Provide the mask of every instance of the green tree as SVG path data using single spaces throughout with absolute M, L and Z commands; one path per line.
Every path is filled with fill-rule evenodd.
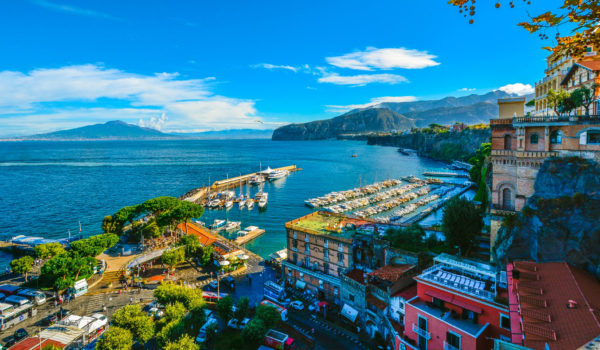
M 65 254 L 57 255 L 49 260 L 42 266 L 39 280 L 41 285 L 48 287 L 53 287 L 58 290 L 62 290 L 67 288 L 73 286 L 74 282 L 80 279 L 85 279 L 89 277 L 93 274 L 93 266 L 96 265 L 96 260 L 91 257 L 82 257 L 76 254 L 65 253 Z
M 176 266 L 177 265 L 183 263 L 185 260 L 185 253 L 184 249 L 180 248 L 175 248 L 177 249 L 172 249 L 164 252 L 161 258 L 162 262 L 168 266 L 169 266 L 170 270 L 174 270 Z
M 554 112 L 558 116 L 562 113 L 562 109 L 564 105 L 565 100 L 569 99 L 570 95 L 568 92 L 563 90 L 557 91 L 550 89 L 547 93 L 546 98 L 548 105 Z
M 167 323 L 174 321 L 178 321 L 180 320 L 186 315 L 187 311 L 184 305 L 180 302 L 176 302 L 174 303 L 166 306 L 165 311 L 163 318 L 167 321 Z
M 155 220 L 151 220 L 148 224 L 144 226 L 143 230 L 144 237 L 149 238 L 157 238 L 161 236 L 162 232 Z
M 139 304 L 135 304 L 131 305 L 127 305 L 116 311 L 113 315 L 113 324 L 124 329 L 129 330 L 135 339 L 144 345 L 154 334 L 154 324 L 151 318 L 143 312 Z
M 41 259 L 45 259 L 53 257 L 62 254 L 66 252 L 63 246 L 59 243 L 47 243 L 39 245 L 34 247 L 34 252 L 37 257 Z
M 100 254 L 109 248 L 115 245 L 119 241 L 119 237 L 115 234 L 110 233 L 100 234 L 101 235 L 92 236 L 88 238 L 75 241 L 70 244 L 72 252 L 77 254 L 83 257 L 94 257 Z
M 276 326 L 281 320 L 281 316 L 276 308 L 271 306 L 265 305 L 259 305 L 256 310 L 256 318 L 257 318 L 263 321 L 266 328 L 270 329 Z
M 590 88 L 584 85 L 577 89 L 572 92 L 571 95 L 573 102 L 577 107 L 582 106 L 584 107 L 586 115 L 589 115 L 589 107 L 594 103 L 595 97 L 595 93 L 596 89 L 600 86 L 597 84 L 592 84 Z
M 469 172 L 470 180 L 476 184 L 480 184 L 482 180 L 486 180 L 482 175 L 482 169 L 485 165 L 491 154 L 491 143 L 482 143 L 478 149 L 473 157 L 468 160 L 472 167 Z
M 233 298 L 229 295 L 227 295 L 227 296 L 221 299 L 217 302 L 216 309 L 218 315 L 222 320 L 227 321 L 232 318 L 233 314 L 232 308 L 233 306 Z
M 44 350 L 62 350 L 62 348 L 58 346 L 51 344 L 47 345 L 46 345 L 41 349 Z
M 19 274 L 24 275 L 26 283 L 27 281 L 27 274 L 31 271 L 33 264 L 33 258 L 30 256 L 23 256 L 23 257 L 16 259 L 15 259 L 10 262 L 11 270 L 15 273 Z
M 445 207 L 442 222 L 442 229 L 445 235 L 447 245 L 451 248 L 458 246 L 461 250 L 462 254 L 468 256 L 476 246 L 477 242 L 477 238 L 481 233 L 483 226 L 483 222 L 480 210 L 478 210 L 472 202 L 462 197 L 455 197 L 448 201 Z
M 214 341 L 218 332 L 218 324 L 216 323 L 211 323 L 213 324 L 209 324 L 206 328 L 206 341 L 208 344 L 212 344 Z
M 181 321 L 174 321 L 167 324 L 157 333 L 157 340 L 159 344 L 159 348 L 161 348 L 167 344 L 170 340 L 174 339 L 178 339 L 185 334 L 185 324 Z
M 405 250 L 416 252 L 423 251 L 425 247 L 424 246 L 424 242 L 425 232 L 421 226 L 416 223 L 408 227 L 402 228 L 389 228 L 386 232 L 387 239 L 388 239 L 393 247 Z
M 120 234 L 120 233 L 122 229 L 122 225 L 120 226 L 118 222 L 114 219 L 112 215 L 104 216 L 101 227 L 104 233 L 111 233 Z
M 110 327 L 98 341 L 98 343 L 96 346 L 96 350 L 127 350 L 132 349 L 133 343 L 133 337 L 130 331 L 116 326 Z
M 214 250 L 213 246 L 204 246 L 202 249 L 201 264 L 205 266 L 211 263 Z
M 237 310 L 235 313 L 235 317 L 240 321 L 247 317 L 249 310 L 249 298 L 245 296 L 239 298 L 236 305 L 237 306 Z
M 199 345 L 195 343 L 194 339 L 189 336 L 185 334 L 175 342 L 167 342 L 164 347 L 165 350 L 198 350 L 200 349 Z
M 188 309 L 200 308 L 204 307 L 205 303 L 204 299 L 202 297 L 202 291 L 198 289 L 193 289 L 188 287 L 176 285 L 170 282 L 163 282 L 154 292 L 154 296 L 158 302 L 164 305 L 175 304 L 173 303 L 180 302 Z
M 266 333 L 269 328 L 265 324 L 262 319 L 255 317 L 250 321 L 242 331 L 242 337 L 245 343 L 249 345 L 249 347 L 256 347 L 263 343 L 264 339 Z
M 184 247 L 185 251 L 185 256 L 189 259 L 197 256 L 202 253 L 202 246 L 198 237 L 194 235 L 188 234 L 181 238 L 180 243 Z

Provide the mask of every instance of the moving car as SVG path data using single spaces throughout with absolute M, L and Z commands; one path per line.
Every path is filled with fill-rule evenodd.
M 291 301 L 290 306 L 293 308 L 297 310 L 303 310 L 304 308 L 304 303 L 303 305 L 302 301 L 297 300 L 292 302 Z
M 42 320 L 42 324 L 46 326 L 49 326 L 57 322 L 58 320 L 58 318 L 56 314 L 51 314 L 47 316 Z

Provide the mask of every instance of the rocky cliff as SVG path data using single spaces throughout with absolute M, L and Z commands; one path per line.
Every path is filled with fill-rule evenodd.
M 491 132 L 489 128 L 483 129 L 472 129 L 470 128 L 460 132 L 429 133 L 427 132 L 415 132 L 403 135 L 374 136 L 369 136 L 367 140 L 367 144 L 374 145 L 391 146 L 416 150 L 419 156 L 424 156 L 444 161 L 463 160 L 467 160 L 473 156 L 482 143 L 490 142 Z
M 593 161 L 573 157 L 546 160 L 540 169 L 535 184 L 535 193 L 527 202 L 526 207 L 517 215 L 506 218 L 498 234 L 493 254 L 497 261 L 505 262 L 516 259 L 528 259 L 542 262 L 564 260 L 573 265 L 584 269 L 600 278 L 600 165 Z
M 415 127 L 414 121 L 389 109 L 383 108 L 367 108 L 369 109 L 354 110 L 340 116 L 330 119 L 298 124 L 292 124 L 284 126 L 273 131 L 272 140 L 315 140 L 335 138 L 339 135 L 345 133 L 374 132 L 394 130 L 406 130 Z

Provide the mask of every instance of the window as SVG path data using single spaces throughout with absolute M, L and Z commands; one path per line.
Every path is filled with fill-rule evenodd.
M 508 210 L 513 210 L 514 208 L 512 197 L 512 193 L 511 189 L 505 187 L 502 191 L 502 208 Z
M 510 326 L 510 320 L 509 316 L 502 314 L 500 314 L 500 325 L 502 328 L 510 331 L 511 327 Z
M 319 268 L 319 264 L 318 262 L 314 262 L 313 264 L 313 268 L 314 270 L 318 270 Z
M 294 239 L 292 243 L 294 249 L 295 247 L 297 250 L 297 244 L 298 246 L 297 242 L 298 243 L 296 239 Z
M 559 130 L 555 130 L 551 132 L 550 143 L 555 144 L 560 144 L 562 143 L 562 139 L 564 136 L 564 135 L 563 131 Z
M 587 144 L 600 144 L 600 131 L 588 131 L 587 134 Z
M 307 242 L 308 244 L 309 240 L 309 236 L 307 235 L 305 235 L 305 242 Z
M 309 257 L 305 257 L 305 265 L 307 268 L 310 267 L 310 261 Z
M 338 253 L 338 262 L 342 264 L 344 263 L 344 254 L 342 253 Z
M 295 264 L 298 260 L 298 256 L 297 253 L 294 253 L 293 256 L 293 261 Z
M 354 299 L 354 295 L 350 294 L 348 294 L 348 299 L 352 302 L 354 302 L 355 298 Z
M 467 319 L 472 321 L 473 323 L 477 323 L 478 319 L 478 314 L 470 310 L 463 309 L 463 314 L 462 312 L 463 318 L 463 319 Z
M 448 331 L 446 335 L 446 343 L 451 346 L 451 349 L 460 349 L 460 339 L 461 341 L 460 335 L 450 331 Z
M 510 150 L 511 148 L 511 139 L 512 139 L 511 135 L 505 135 L 504 138 L 504 149 L 506 150 Z
M 432 300 L 433 305 L 438 308 L 441 309 L 445 308 L 444 307 L 444 302 L 441 300 L 437 298 L 433 297 Z
M 324 260 L 329 260 L 329 252 L 327 248 L 324 248 Z
M 329 264 L 327 263 L 323 263 L 323 271 L 325 274 L 329 274 Z
M 530 144 L 538 144 L 539 139 L 539 135 L 536 133 L 534 133 L 530 135 Z
M 306 243 L 305 244 L 305 254 L 309 255 L 310 253 L 310 246 L 308 242 Z
M 324 239 L 324 247 L 327 248 L 328 246 L 328 239 Z

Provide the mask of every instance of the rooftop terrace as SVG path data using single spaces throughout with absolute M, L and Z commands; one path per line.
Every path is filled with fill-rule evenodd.
M 328 235 L 348 239 L 352 238 L 355 233 L 356 235 L 356 227 L 365 224 L 371 224 L 372 222 L 365 220 L 361 220 L 347 217 L 343 215 L 322 211 L 318 211 L 286 223 L 286 228 L 289 228 L 315 235 Z

